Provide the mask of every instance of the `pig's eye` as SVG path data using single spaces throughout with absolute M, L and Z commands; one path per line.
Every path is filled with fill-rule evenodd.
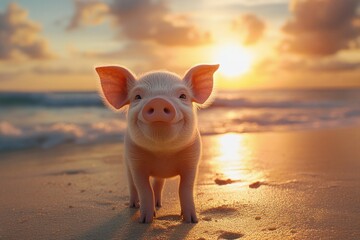
M 139 100 L 143 98 L 139 95 L 136 95 L 134 99 L 137 100 Z
M 182 94 L 178 97 L 181 99 L 187 99 L 187 96 L 184 94 Z

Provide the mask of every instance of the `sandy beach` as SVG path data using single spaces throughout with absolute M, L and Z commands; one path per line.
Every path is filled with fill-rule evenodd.
M 97 144 L 84 146 L 64 145 L 48 150 L 28 150 L 0 153 L 0 239 L 238 239 L 360 239 L 360 128 L 346 128 L 341 129 L 303 131 L 213 135 L 203 136 L 203 157 L 200 165 L 196 188 L 196 200 L 197 210 L 200 221 L 196 224 L 186 224 L 181 221 L 177 190 L 178 178 L 168 180 L 165 186 L 163 207 L 157 211 L 157 216 L 152 224 L 139 224 L 137 220 L 139 212 L 128 207 L 128 195 L 122 155 L 123 147 L 122 143 Z
M 0 240 L 211 240 L 215 239 L 282 240 L 292 239 L 301 240 L 360 240 L 360 0 L 267 0 L 190 1 L 160 0 L 76 0 L 58 1 L 0 0 Z M 181 208 L 179 197 L 179 176 L 166 180 L 162 198 L 156 193 L 156 215 L 153 220 L 151 192 L 146 176 L 166 177 L 181 174 Z M 142 214 L 131 205 L 138 207 L 134 184 L 141 190 Z M 124 155 L 126 151 L 128 161 L 132 194 L 130 200 Z M 200 151 L 198 133 L 202 136 L 202 154 L 195 183 L 193 184 Z M 157 179 L 154 191 L 159 194 L 163 181 Z

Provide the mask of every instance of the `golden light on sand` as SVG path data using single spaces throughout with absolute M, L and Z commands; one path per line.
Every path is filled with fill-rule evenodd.
M 218 142 L 219 156 L 218 156 L 220 172 L 224 173 L 227 178 L 236 179 L 242 179 L 243 177 L 240 172 L 238 167 L 242 165 L 241 161 L 242 162 L 245 156 L 244 152 L 246 147 L 244 145 L 244 136 L 240 134 L 228 133 L 218 137 Z
M 265 179 L 266 177 L 263 171 L 258 169 L 254 164 L 254 159 L 253 152 L 257 147 L 257 143 L 253 141 L 253 138 L 247 134 L 228 133 L 217 136 L 213 145 L 217 149 L 215 158 L 212 166 L 217 174 L 217 179 L 225 182 L 229 180 L 234 183 L 237 182 L 245 183 L 249 183 Z
M 222 159 L 230 159 L 237 158 L 239 154 L 239 149 L 241 148 L 242 136 L 239 134 L 229 133 L 223 135 L 218 138 L 219 144 L 219 149 Z
M 219 71 L 226 77 L 234 77 L 239 76 L 249 71 L 251 67 L 253 59 L 252 54 L 248 50 L 244 48 L 239 45 L 233 44 L 226 44 L 228 45 L 223 45 L 216 47 L 213 57 L 213 61 L 219 63 L 220 67 Z

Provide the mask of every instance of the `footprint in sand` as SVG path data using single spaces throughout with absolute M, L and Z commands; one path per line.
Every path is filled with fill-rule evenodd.
M 226 205 L 216 207 L 207 209 L 203 211 L 202 210 L 202 214 L 209 215 L 227 215 L 236 213 L 239 211 L 235 208 L 226 206 Z
M 54 176 L 71 175 L 86 174 L 90 173 L 86 170 L 82 169 L 69 169 L 71 170 L 66 170 L 57 172 L 53 172 L 46 175 Z
M 226 240 L 233 239 L 239 239 L 245 235 L 243 234 L 234 232 L 220 231 L 218 232 L 221 233 L 218 237 L 218 239 L 222 239 Z

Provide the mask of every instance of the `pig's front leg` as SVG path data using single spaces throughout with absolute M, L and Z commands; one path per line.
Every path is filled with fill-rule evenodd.
M 155 215 L 154 200 L 154 196 L 152 188 L 149 180 L 150 176 L 147 174 L 142 173 L 141 171 L 136 171 L 135 169 L 134 173 L 133 178 L 136 188 L 137 188 L 140 199 L 140 217 L 139 222 L 142 223 L 150 223 L 152 222 Z
M 127 175 L 129 191 L 130 195 L 130 199 L 129 206 L 131 208 L 139 208 L 139 200 L 138 193 L 135 186 L 132 175 L 127 162 L 126 163 Z
M 197 223 L 198 219 L 196 213 L 193 195 L 194 181 L 195 183 L 196 174 L 197 170 L 196 167 L 193 169 L 188 169 L 188 171 L 184 171 L 180 176 L 180 184 L 179 191 L 181 207 L 181 213 L 183 217 L 183 220 L 187 223 Z

